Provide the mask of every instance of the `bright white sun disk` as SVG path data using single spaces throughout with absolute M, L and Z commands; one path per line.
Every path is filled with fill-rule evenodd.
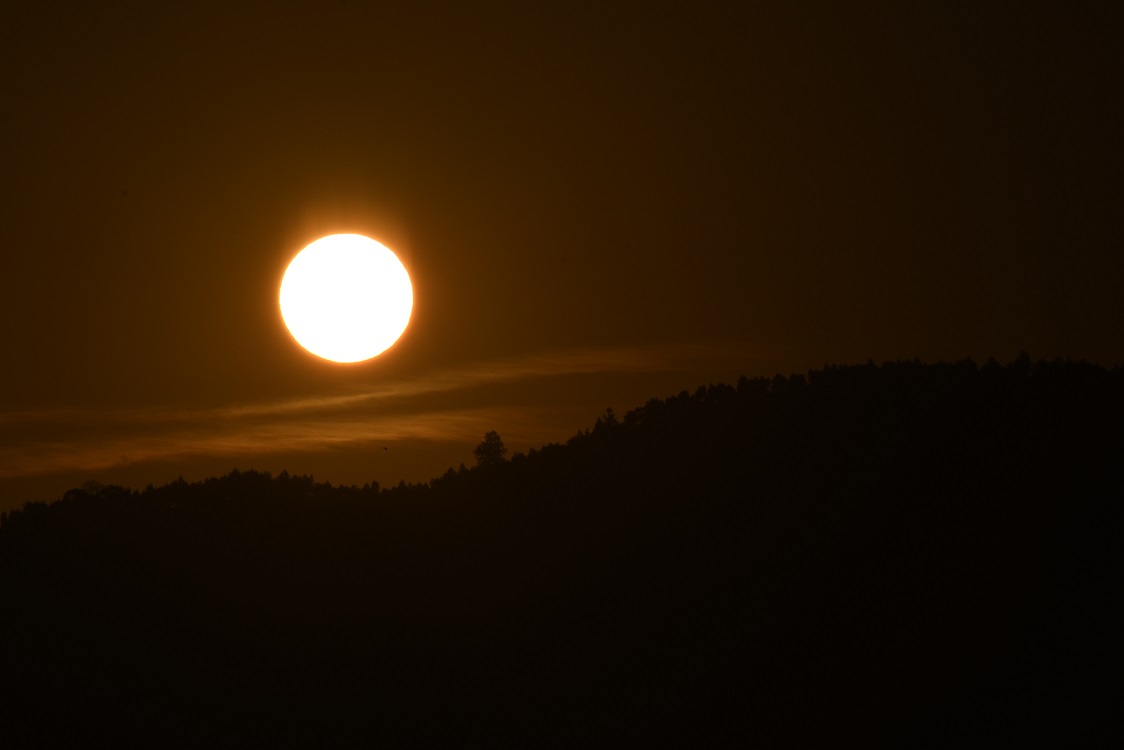
M 283 320 L 297 342 L 313 354 L 335 362 L 348 363 L 369 359 L 382 353 L 396 342 L 409 323 L 413 304 L 412 286 L 406 269 L 392 251 L 374 240 L 358 234 L 338 234 L 322 238 L 305 247 L 290 263 L 283 278 L 280 291 L 280 304 Z

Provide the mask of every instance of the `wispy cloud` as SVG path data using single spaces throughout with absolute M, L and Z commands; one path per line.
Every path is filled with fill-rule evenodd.
M 700 345 L 570 350 L 499 359 L 367 387 L 267 401 L 220 405 L 202 409 L 177 407 L 101 410 L 61 409 L 0 413 L 0 424 L 9 438 L 0 443 L 0 479 L 69 470 L 98 470 L 135 463 L 192 456 L 246 456 L 266 452 L 315 451 L 353 444 L 408 440 L 473 441 L 487 428 L 503 424 L 507 437 L 531 444 L 557 439 L 558 409 L 550 405 L 514 406 L 493 395 L 484 402 L 449 409 L 428 402 L 455 402 L 471 390 L 540 378 L 592 374 L 618 374 L 680 371 L 730 358 L 728 349 Z M 444 393 L 453 398 L 426 399 Z
M 484 425 L 504 424 L 509 427 L 527 419 L 526 411 L 497 408 L 410 414 L 379 420 L 339 417 L 263 423 L 232 424 L 176 430 L 152 434 L 129 433 L 89 440 L 65 440 L 30 442 L 0 450 L 0 477 L 7 478 L 74 470 L 95 471 L 129 464 L 205 455 L 239 458 L 258 454 L 315 451 L 352 444 L 423 440 L 467 441 L 478 439 Z M 549 440 L 551 436 L 542 437 L 532 424 L 509 430 L 509 435 L 524 441 Z

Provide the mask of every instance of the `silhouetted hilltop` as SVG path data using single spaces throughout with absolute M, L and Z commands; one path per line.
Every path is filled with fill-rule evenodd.
M 747 379 L 654 400 L 619 417 L 610 410 L 567 442 L 504 458 L 497 436 L 477 447 L 478 463 L 419 485 L 336 487 L 305 477 L 244 471 L 213 479 L 136 491 L 89 483 L 51 504 L 28 504 L 0 524 L 0 610 L 5 635 L 0 664 L 6 748 L 112 739 L 118 744 L 207 745 L 257 742 L 326 746 L 444 742 L 565 746 L 632 742 L 817 746 L 849 739 L 899 746 L 946 746 L 1048 738 L 1082 746 L 1110 724 L 1117 703 L 1096 682 L 1116 679 L 1104 655 L 1116 639 L 1124 465 L 1124 371 L 1065 361 L 1032 363 L 1025 355 L 1009 365 L 896 363 L 828 368 L 801 376 Z

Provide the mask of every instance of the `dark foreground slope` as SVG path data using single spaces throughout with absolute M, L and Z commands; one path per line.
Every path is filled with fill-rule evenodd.
M 481 742 L 533 746 L 621 745 L 630 739 L 677 745 L 820 746 L 849 739 L 898 746 L 944 746 L 1050 737 L 1081 746 L 1113 724 L 1115 667 L 1106 660 L 1120 623 L 1110 618 L 1119 592 L 1124 423 L 1124 373 L 1071 363 L 1036 364 L 1024 358 L 1009 366 L 900 364 L 826 369 L 803 378 L 743 381 L 653 402 L 558 445 L 416 486 L 381 492 L 316 484 L 309 478 L 242 472 L 196 484 L 177 483 L 139 493 L 93 486 L 13 514 L 0 526 L 1 745 L 89 744 L 104 736 L 121 745 L 208 746 L 268 742 L 307 746 Z

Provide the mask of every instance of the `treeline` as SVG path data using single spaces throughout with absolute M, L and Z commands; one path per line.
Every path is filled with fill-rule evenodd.
M 616 415 L 611 409 L 567 442 L 508 456 L 493 432 L 476 448 L 477 463 L 416 485 L 339 487 L 307 477 L 247 471 L 138 491 L 89 483 L 51 504 L 28 504 L 0 522 L 1 704 L 13 711 L 0 729 L 11 747 L 116 739 L 119 744 L 202 745 L 263 741 L 298 745 L 444 742 L 570 746 L 688 738 L 704 745 L 814 746 L 852 736 L 874 744 L 932 746 L 1053 736 L 1071 742 L 1108 724 L 1115 700 L 1092 686 L 1109 672 L 1103 654 L 1115 640 L 1124 457 L 1124 371 L 1067 361 L 1033 362 L 1025 354 L 1011 364 L 869 364 L 706 386 Z

